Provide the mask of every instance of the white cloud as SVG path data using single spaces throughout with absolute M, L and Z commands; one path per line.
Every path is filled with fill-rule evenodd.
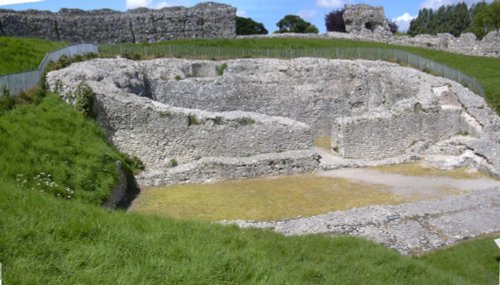
M 312 19 L 317 15 L 317 11 L 315 10 L 302 10 L 298 12 L 298 14 L 301 18 L 308 19 Z
M 456 4 L 461 2 L 465 2 L 469 6 L 476 3 L 483 1 L 481 0 L 425 0 L 422 4 L 421 2 L 420 8 L 426 8 L 437 9 L 441 6 L 446 5 L 451 5 Z M 487 2 L 491 2 L 491 0 L 489 1 L 485 1 Z
M 400 31 L 404 32 L 408 30 L 410 23 L 416 16 L 413 16 L 411 15 L 407 12 L 404 13 L 404 14 L 398 17 L 392 19 L 398 26 Z
M 44 2 L 44 0 L 0 0 L 0 6 L 9 5 L 22 4 L 29 3 L 40 2 Z
M 237 12 L 237 16 L 242 17 L 247 17 L 247 15 L 246 11 L 238 9 Z
M 150 7 L 150 6 L 152 2 L 151 0 L 126 0 L 126 8 L 128 9 L 132 9 L 140 7 Z
M 345 2 L 344 0 L 316 0 L 316 5 L 320 6 L 318 7 L 333 8 L 341 8 L 344 6 Z

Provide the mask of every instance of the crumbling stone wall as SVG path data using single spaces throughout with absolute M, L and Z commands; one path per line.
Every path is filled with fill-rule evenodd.
M 457 107 L 451 107 L 443 109 L 418 110 L 408 110 L 401 114 L 382 113 L 368 114 L 360 116 L 346 117 L 336 118 L 332 134 L 332 144 L 334 149 L 338 150 L 340 155 L 345 158 L 364 159 L 378 159 L 398 156 L 408 152 L 413 147 L 417 144 L 423 142 L 437 142 L 458 134 L 463 131 L 460 118 L 461 108 Z
M 465 150 L 472 151 L 494 173 L 500 173 L 500 160 L 496 159 L 500 150 L 500 119 L 487 105 L 483 99 L 457 83 L 392 63 L 360 60 L 333 60 L 313 58 L 301 58 L 289 60 L 267 59 L 244 59 L 221 61 L 170 59 L 158 59 L 146 61 L 134 61 L 123 59 L 99 59 L 73 64 L 67 68 L 49 73 L 47 79 L 50 89 L 57 91 L 68 101 L 68 95 L 84 81 L 96 94 L 98 120 L 105 128 L 111 141 L 120 149 L 142 159 L 148 168 L 141 181 L 153 180 L 151 186 L 190 180 L 189 171 L 197 174 L 191 180 L 249 177 L 310 171 L 318 165 L 316 159 L 305 153 L 295 153 L 312 149 L 313 136 L 333 136 L 333 146 L 343 158 L 361 158 L 370 161 L 402 155 L 415 156 L 429 154 L 459 155 Z M 442 149 L 436 144 L 457 137 L 465 139 L 449 141 Z M 179 168 L 168 168 L 173 158 L 180 164 Z
M 345 10 L 343 16 L 346 27 L 346 32 L 354 34 L 377 34 L 381 36 L 391 36 L 392 34 L 390 30 L 389 23 L 385 17 L 384 8 L 380 6 L 381 7 L 374 7 L 369 5 L 363 4 L 359 4 L 355 5 L 346 5 Z
M 228 5 L 210 2 L 199 4 L 191 8 L 177 7 L 169 7 L 161 9 L 152 9 L 140 8 L 123 12 L 106 9 L 87 11 L 76 9 L 62 9 L 56 13 L 46 11 L 28 10 L 24 11 L 0 10 L 0 35 L 7 36 L 35 37 L 58 41 L 104 43 L 137 42 L 154 42 L 173 39 L 194 38 L 231 38 L 235 37 L 236 26 L 235 22 L 236 8 Z

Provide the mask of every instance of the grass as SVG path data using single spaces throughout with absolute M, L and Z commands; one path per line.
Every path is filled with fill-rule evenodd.
M 469 169 L 465 168 L 461 168 L 452 170 L 444 170 L 437 168 L 424 165 L 420 162 L 413 163 L 392 165 L 388 165 L 371 167 L 369 168 L 385 173 L 390 173 L 407 175 L 412 176 L 435 177 L 447 177 L 455 179 L 475 179 L 482 178 L 487 176 L 477 171 L 474 172 Z
M 118 173 L 114 162 L 119 160 L 128 165 L 122 155 L 106 142 L 105 134 L 95 121 L 88 119 L 68 105 L 63 103 L 59 96 L 49 95 L 37 105 L 19 105 L 15 109 L 0 116 L 0 156 L 3 160 L 0 164 L 0 177 L 9 181 L 17 181 L 18 185 L 27 190 L 45 192 L 68 199 L 82 200 L 94 204 L 99 204 L 106 200 L 114 184 Z
M 176 185 L 164 188 L 154 188 L 143 190 L 134 202 L 130 210 L 134 212 L 161 215 L 180 219 L 216 221 L 223 220 L 260 220 L 264 221 L 290 219 L 299 216 L 312 216 L 338 210 L 343 210 L 375 204 L 398 204 L 404 202 L 403 198 L 395 195 L 380 186 L 354 183 L 344 179 L 323 177 L 311 175 L 295 175 L 293 176 L 267 178 L 235 180 L 209 184 L 192 184 Z
M 68 45 L 64 42 L 55 42 L 46 40 L 30 38 L 22 38 L 4 37 L 0 36 L 0 75 L 34 70 L 37 69 L 42 60 L 47 52 L 53 51 Z
M 327 150 L 331 151 L 332 148 L 331 143 L 331 136 L 319 136 L 314 138 L 314 143 L 312 144 L 316 147 L 322 148 Z
M 316 236 L 288 237 L 261 230 L 246 230 L 200 222 L 185 222 L 148 216 L 109 211 L 77 201 L 65 201 L 36 192 L 25 191 L 7 182 L 0 182 L 0 210 L 2 217 L 0 224 L 0 259 L 3 265 L 3 279 L 6 284 L 367 284 L 493 284 L 497 281 L 496 260 L 500 255 L 494 248 L 492 237 L 483 240 L 468 242 L 462 245 L 427 256 L 416 258 L 402 256 L 377 244 L 357 238 Z
M 178 40 L 156 43 L 132 44 L 106 45 L 99 46 L 102 53 L 111 55 L 123 49 L 125 50 L 129 47 L 136 47 L 138 51 L 143 52 L 143 47 L 149 47 L 153 50 L 156 48 L 163 49 L 169 46 L 182 46 L 187 52 L 191 49 L 194 56 L 200 57 L 203 47 L 219 47 L 235 49 L 280 49 L 285 50 L 302 49 L 325 48 L 351 48 L 355 47 L 364 48 L 384 48 L 404 50 L 427 58 L 460 70 L 464 73 L 475 78 L 481 83 L 485 90 L 485 95 L 488 102 L 493 109 L 500 113 L 500 73 L 500 58 L 496 58 L 469 56 L 417 47 L 398 46 L 372 42 L 366 42 L 337 39 L 279 39 L 265 38 L 263 39 L 226 39 L 204 40 Z M 223 55 L 217 56 L 213 56 L 213 59 L 228 57 Z

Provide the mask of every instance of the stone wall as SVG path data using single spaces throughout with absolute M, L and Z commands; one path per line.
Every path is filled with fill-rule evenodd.
M 332 145 L 338 150 L 340 155 L 345 158 L 364 159 L 378 159 L 398 156 L 408 152 L 413 147 L 417 144 L 426 143 L 434 143 L 458 134 L 463 131 L 460 117 L 461 107 L 450 107 L 442 109 L 426 110 L 407 110 L 406 112 L 398 114 L 384 113 L 368 114 L 361 116 L 336 118 L 332 135 Z
M 236 26 L 235 22 L 236 8 L 223 4 L 209 2 L 199 4 L 191 8 L 177 7 L 170 7 L 157 10 L 142 8 L 121 12 L 107 9 L 87 11 L 75 9 L 62 9 L 56 13 L 46 11 L 28 10 L 24 11 L 0 10 L 0 35 L 6 36 L 35 37 L 58 41 L 104 43 L 137 42 L 154 42 L 173 39 L 194 38 L 231 38 L 235 37 Z
M 382 36 L 379 34 L 372 33 L 354 34 L 334 32 L 329 32 L 322 37 L 327 38 L 337 38 L 353 40 L 379 42 L 397 45 L 412 46 L 422 47 L 462 54 L 471 55 L 496 57 L 500 57 L 500 34 L 495 31 L 492 31 L 481 40 L 477 39 L 474 34 L 470 33 L 463 34 L 459 37 L 455 37 L 450 34 L 427 35 L 425 34 L 413 37 L 407 36 Z
M 343 16 L 346 27 L 346 32 L 354 34 L 370 34 L 374 33 L 383 36 L 390 36 L 391 33 L 388 21 L 385 17 L 384 8 L 382 7 L 373 7 L 369 5 L 363 4 L 359 4 L 355 5 L 346 5 Z
M 194 162 L 165 170 L 155 170 L 143 172 L 137 176 L 137 182 L 142 186 L 150 187 L 157 186 L 162 186 L 181 183 L 191 183 L 214 182 L 228 179 L 251 178 L 266 176 L 289 175 L 314 171 L 318 169 L 320 161 L 320 156 L 309 150 L 303 151 L 291 151 L 287 152 L 263 154 L 254 156 L 240 158 L 228 157 L 207 157 Z
M 119 149 L 142 159 L 148 168 L 144 175 L 160 183 L 190 180 L 182 169 L 193 166 L 194 180 L 227 177 L 252 177 L 258 173 L 271 175 L 299 171 L 310 171 L 314 159 L 287 157 L 295 151 L 311 150 L 313 137 L 332 136 L 333 129 L 334 146 L 344 162 L 352 158 L 363 158 L 368 162 L 401 156 L 422 157 L 428 154 L 460 156 L 466 150 L 472 151 L 492 173 L 500 173 L 500 160 L 496 159 L 500 150 L 500 119 L 487 105 L 484 99 L 457 83 L 392 63 L 361 60 L 333 60 L 313 58 L 300 58 L 290 60 L 268 59 L 244 59 L 221 61 L 170 59 L 158 59 L 146 61 L 133 61 L 125 59 L 99 59 L 73 64 L 67 68 L 49 73 L 47 79 L 50 89 L 59 92 L 67 102 L 75 103 L 70 94 L 84 81 L 97 95 L 97 118 L 107 131 L 109 138 Z M 284 170 L 264 167 L 275 154 L 283 154 L 286 158 L 272 159 L 274 165 L 285 165 Z M 448 141 L 442 149 L 437 143 L 460 135 L 468 140 Z M 171 169 L 171 159 L 179 163 L 179 168 Z

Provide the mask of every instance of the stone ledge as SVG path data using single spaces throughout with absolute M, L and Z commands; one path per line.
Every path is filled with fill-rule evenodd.
M 203 183 L 220 181 L 229 179 L 252 178 L 267 176 L 288 175 L 309 172 L 318 169 L 319 165 L 320 156 L 312 151 L 288 151 L 290 152 L 264 154 L 248 157 L 208 157 L 202 158 L 198 161 L 182 165 L 168 169 L 159 169 L 147 171 L 140 174 L 136 177 L 139 185 L 145 187 L 160 186 L 164 186 L 181 183 Z

